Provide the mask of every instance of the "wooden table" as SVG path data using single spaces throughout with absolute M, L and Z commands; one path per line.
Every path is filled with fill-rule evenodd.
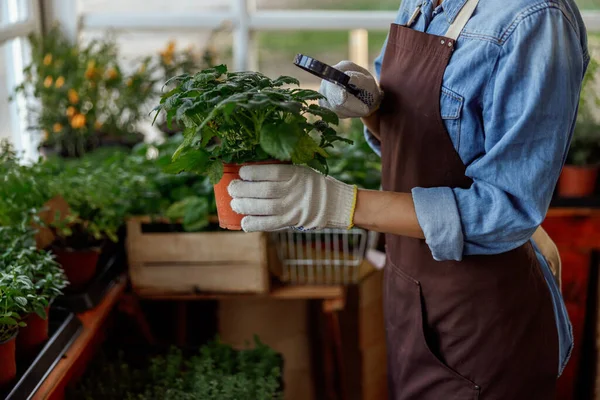
M 105 322 L 126 288 L 127 279 L 126 275 L 122 275 L 108 292 L 103 300 L 96 308 L 80 314 L 78 316 L 82 323 L 83 327 L 79 337 L 75 340 L 59 362 L 37 391 L 33 398 L 35 400 L 47 400 L 63 399 L 65 395 L 65 390 L 68 384 L 82 375 L 86 367 L 105 338 Z
M 559 381 L 558 394 L 558 399 L 563 400 L 577 399 L 577 381 L 582 361 L 582 344 L 584 336 L 584 326 L 587 313 L 588 293 L 591 267 L 594 252 L 600 250 L 600 209 L 588 208 L 552 208 L 549 212 L 543 226 L 558 246 L 562 261 L 562 292 L 573 327 L 575 345 L 571 359 Z

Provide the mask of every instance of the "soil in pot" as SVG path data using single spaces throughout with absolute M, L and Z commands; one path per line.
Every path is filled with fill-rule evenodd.
M 48 333 L 49 321 L 48 317 L 49 313 L 49 307 L 45 308 L 46 314 L 46 320 L 34 313 L 29 314 L 24 321 L 27 325 L 26 327 L 20 328 L 16 343 L 17 348 L 17 352 L 21 358 L 21 356 L 28 358 L 30 358 L 34 355 L 41 349 L 48 339 Z
M 6 388 L 16 377 L 17 372 L 16 365 L 16 346 L 15 344 L 18 331 L 16 331 L 12 337 L 4 342 L 0 342 L 0 391 Z
M 235 212 L 231 207 L 232 198 L 229 194 L 227 189 L 230 183 L 234 180 L 240 179 L 239 171 L 242 166 L 247 165 L 282 164 L 282 162 L 274 160 L 266 160 L 268 161 L 255 162 L 251 162 L 243 164 L 224 164 L 224 171 L 222 179 L 214 186 L 214 190 L 218 217 L 219 219 L 219 227 L 230 230 L 241 230 L 241 222 L 244 216 Z
M 569 165 L 565 165 L 560 176 L 558 188 L 558 193 L 560 197 L 564 197 L 575 198 L 588 197 L 594 194 L 598 176 L 599 166 L 586 166 L 582 167 Z
M 96 273 L 98 261 L 101 249 L 99 247 L 77 250 L 70 248 L 53 248 L 52 251 L 56 256 L 56 260 L 62 267 L 70 283 L 68 287 L 69 291 L 78 291 L 84 289 L 87 284 L 93 279 Z

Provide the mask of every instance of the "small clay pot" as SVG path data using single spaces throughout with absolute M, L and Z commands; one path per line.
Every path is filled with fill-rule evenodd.
M 10 384 L 11 384 L 16 377 L 17 372 L 16 365 L 16 338 L 19 330 L 16 330 L 13 336 L 4 342 L 0 342 L 0 392 Z
M 588 197 L 594 194 L 598 176 L 599 166 L 581 166 L 565 165 L 560 176 L 558 188 L 558 193 L 560 197 L 577 198 Z
M 49 317 L 49 307 L 45 307 L 46 316 L 45 320 L 33 312 L 24 318 L 24 322 L 27 324 L 26 327 L 20 328 L 16 343 L 18 356 L 23 356 L 29 359 L 41 349 L 48 339 Z
M 266 160 L 268 161 L 252 162 L 241 164 L 224 164 L 224 171 L 222 179 L 214 186 L 214 190 L 218 217 L 219 219 L 219 227 L 230 230 L 241 230 L 241 222 L 244 216 L 235 212 L 231 207 L 231 203 L 232 199 L 227 190 L 230 183 L 234 180 L 240 179 L 239 172 L 242 166 L 249 165 L 282 164 L 282 162 L 275 160 Z
M 92 248 L 77 250 L 70 248 L 53 248 L 52 251 L 56 256 L 56 260 L 62 267 L 65 272 L 66 276 L 69 281 L 69 291 L 75 291 L 83 289 L 94 277 L 96 273 L 98 260 L 102 249 L 98 248 Z

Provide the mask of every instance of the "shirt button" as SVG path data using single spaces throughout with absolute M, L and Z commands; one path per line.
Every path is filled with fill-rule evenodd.
M 441 40 L 441 43 L 442 45 L 446 43 L 445 42 L 444 40 Z
M 480 390 L 480 386 L 476 386 L 478 385 L 474 386 L 474 390 Z

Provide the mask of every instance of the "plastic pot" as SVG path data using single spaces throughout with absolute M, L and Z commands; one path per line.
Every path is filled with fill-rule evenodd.
M 16 377 L 17 372 L 16 365 L 16 350 L 15 341 L 18 331 L 15 331 L 14 335 L 6 341 L 0 343 L 0 390 L 1 390 L 8 386 Z
M 69 290 L 76 291 L 85 288 L 86 284 L 92 280 L 96 273 L 98 261 L 101 249 L 99 248 L 93 248 L 77 250 L 69 248 L 53 248 L 53 252 L 56 256 L 56 260 L 62 267 L 65 272 L 66 276 L 69 281 Z
M 16 343 L 18 356 L 23 356 L 28 358 L 38 352 L 48 339 L 49 316 L 49 307 L 46 307 L 46 319 L 43 319 L 34 313 L 29 314 L 25 319 L 26 327 L 20 328 Z
M 560 197 L 579 198 L 584 197 L 588 197 L 594 194 L 600 166 L 582 166 L 565 165 L 560 176 L 558 188 L 558 193 Z
M 214 190 L 217 210 L 217 214 L 219 219 L 219 227 L 230 230 L 241 230 L 241 222 L 244 216 L 235 212 L 231 207 L 231 203 L 232 199 L 228 192 L 227 188 L 232 181 L 240 178 L 239 172 L 242 166 L 249 165 L 282 164 L 282 162 L 274 160 L 266 160 L 268 161 L 252 162 L 241 164 L 224 164 L 224 171 L 223 176 L 219 182 L 214 186 Z

